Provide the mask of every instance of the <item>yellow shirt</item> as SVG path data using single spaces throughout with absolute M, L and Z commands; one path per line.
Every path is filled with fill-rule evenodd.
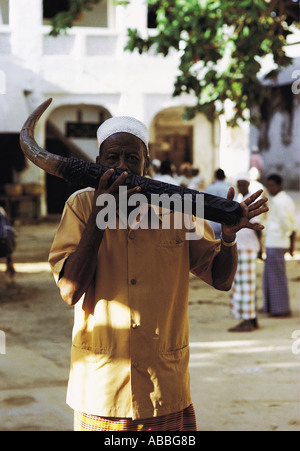
M 189 241 L 185 239 L 186 229 L 155 229 L 129 228 L 106 229 L 99 249 L 97 266 L 93 283 L 75 307 L 70 374 L 67 397 L 67 403 L 75 410 L 94 415 L 110 417 L 149 418 L 182 410 L 191 404 L 189 369 L 189 338 L 188 305 L 189 271 L 212 285 L 211 271 L 213 260 L 220 249 L 219 241 L 215 241 L 212 230 L 205 220 L 204 238 Z M 66 259 L 76 249 L 91 212 L 94 190 L 86 189 L 73 194 L 67 202 L 50 252 L 49 263 L 57 279 Z M 204 233 L 198 220 L 195 233 Z M 163 214 L 173 215 L 169 212 Z

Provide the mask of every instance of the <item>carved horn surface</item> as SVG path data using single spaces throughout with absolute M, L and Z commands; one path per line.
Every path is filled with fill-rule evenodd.
M 20 133 L 20 146 L 26 156 L 36 165 L 47 172 L 58 177 L 64 178 L 65 170 L 68 165 L 68 159 L 48 152 L 37 144 L 34 135 L 36 124 L 41 116 L 51 103 L 52 99 L 50 98 L 44 102 L 32 112 L 25 122 Z
M 67 181 L 82 185 L 84 187 L 90 187 L 97 188 L 101 176 L 106 172 L 108 168 L 94 163 L 70 157 L 70 158 L 61 157 L 51 153 L 40 147 L 36 142 L 34 135 L 35 128 L 38 121 L 41 116 L 51 103 L 52 99 L 50 98 L 37 107 L 25 122 L 20 133 L 20 145 L 25 155 L 36 165 L 47 172 L 55 176 L 61 177 Z M 155 203 L 151 194 L 166 194 L 170 196 L 174 194 L 180 196 L 183 204 L 186 194 L 191 195 L 192 211 L 194 215 L 198 215 L 196 205 L 198 192 L 190 189 L 165 183 L 155 180 L 133 174 L 129 174 L 124 183 L 129 189 L 138 186 L 141 188 L 141 193 L 145 195 L 149 203 Z M 234 224 L 241 218 L 242 210 L 238 202 L 231 201 L 212 195 L 202 192 L 204 204 L 204 218 L 213 221 L 226 224 Z M 110 179 L 111 183 L 119 176 L 122 171 L 116 169 Z M 157 205 L 160 205 L 156 196 Z M 176 201 L 173 206 L 176 210 Z

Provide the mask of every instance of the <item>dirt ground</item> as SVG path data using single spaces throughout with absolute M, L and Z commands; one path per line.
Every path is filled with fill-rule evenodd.
M 295 339 L 300 338 L 299 305 L 300 294 L 299 289 L 300 248 L 298 243 L 295 259 L 287 259 L 287 265 L 293 317 L 284 319 L 275 319 L 263 314 L 259 315 L 260 330 L 248 333 L 230 333 L 226 330 L 237 323 L 229 312 L 229 294 L 216 291 L 195 278 L 190 279 L 190 335 L 191 355 L 190 364 L 192 396 L 196 412 L 199 431 L 300 431 L 300 344 Z M 17 273 L 15 286 L 7 286 L 2 259 L 0 266 L 0 431 L 52 431 L 73 430 L 73 412 L 65 403 L 66 388 L 68 376 L 73 311 L 61 300 L 47 263 L 48 252 L 58 223 L 57 218 L 36 224 L 17 225 L 18 243 L 15 257 Z M 262 306 L 262 280 L 263 262 L 258 262 L 258 307 Z

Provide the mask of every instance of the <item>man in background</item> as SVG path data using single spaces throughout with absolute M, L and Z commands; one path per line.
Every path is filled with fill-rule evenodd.
M 224 171 L 220 168 L 215 171 L 215 181 L 211 184 L 207 186 L 205 191 L 209 194 L 210 194 L 224 198 L 227 198 L 227 194 L 229 189 L 231 185 L 230 185 L 225 181 L 226 177 Z M 213 229 L 215 235 L 215 239 L 220 239 L 221 229 L 221 224 L 211 221 L 209 221 L 209 223 Z
M 272 316 L 277 317 L 285 317 L 291 315 L 289 299 L 289 294 L 285 263 L 285 253 L 288 252 L 293 256 L 296 232 L 295 231 L 295 206 L 293 201 L 289 195 L 283 190 L 283 180 L 280 175 L 274 174 L 268 177 L 266 185 L 267 190 L 270 195 L 269 206 L 269 211 L 265 228 L 265 244 L 267 257 L 265 263 L 263 280 L 264 294 L 264 301 L 263 312 L 268 313 Z
M 242 321 L 234 327 L 229 329 L 229 332 L 250 332 L 258 328 L 256 301 L 256 266 L 258 254 L 262 252 L 262 234 L 260 230 L 246 229 L 242 229 L 237 232 L 238 266 L 232 287 L 231 294 L 231 303 L 232 313 L 235 318 Z M 238 201 L 242 202 L 248 198 L 251 194 L 249 191 L 250 179 L 248 174 L 240 174 L 237 178 L 237 187 L 239 192 Z M 250 221 L 253 223 L 259 223 L 257 216 Z

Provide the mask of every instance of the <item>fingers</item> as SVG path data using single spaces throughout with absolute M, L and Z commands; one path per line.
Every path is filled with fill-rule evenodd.
M 256 231 L 262 231 L 264 228 L 264 226 L 260 224 L 253 224 L 249 222 L 247 226 L 245 227 L 252 229 Z
M 227 194 L 227 200 L 232 200 L 234 199 L 235 191 L 233 187 L 230 187 Z
M 119 187 L 119 186 L 123 184 L 128 175 L 128 172 L 124 171 L 111 185 L 108 190 L 109 193 L 113 194 L 117 192 Z
M 244 202 L 247 206 L 251 206 L 249 205 L 252 204 L 255 200 L 259 198 L 263 192 L 263 190 L 261 189 L 254 193 L 245 200 Z M 268 200 L 265 198 L 262 199 L 266 199 L 265 202 Z
M 254 217 L 264 213 L 268 211 L 269 210 L 266 204 L 268 200 L 266 197 L 260 199 L 255 202 L 256 199 L 260 196 L 263 191 L 264 190 L 260 190 L 255 193 L 246 199 L 244 200 L 243 204 L 246 206 L 248 219 L 252 219 Z M 250 227 L 253 228 L 253 226 Z
M 111 177 L 114 172 L 114 169 L 109 169 L 109 170 L 105 172 L 103 176 L 101 177 L 99 182 L 98 189 L 100 191 L 104 191 L 108 193 L 113 194 L 117 191 L 119 186 L 123 183 L 128 175 L 128 174 L 125 170 L 111 185 L 109 182 Z
M 266 212 L 269 210 L 267 204 L 266 206 L 267 199 L 262 199 L 248 207 L 248 213 L 250 217 L 256 216 L 258 214 Z
M 269 210 L 268 207 L 263 207 L 261 208 L 248 213 L 248 221 L 249 221 L 255 217 L 267 212 Z M 249 222 L 249 224 L 247 227 L 257 230 L 262 230 L 264 227 L 255 223 L 253 224 Z
M 118 202 L 122 199 L 127 198 L 127 199 L 132 195 L 141 191 L 141 189 L 138 185 L 138 187 L 131 188 L 129 191 L 125 186 L 125 191 L 121 193 L 119 191 L 118 196 L 115 194 L 113 195 L 117 198 Z
M 140 186 L 136 186 L 138 187 L 135 187 L 127 191 L 127 195 L 130 196 L 132 194 L 137 193 L 141 191 L 141 187 Z
M 113 169 L 108 169 L 110 170 L 106 171 L 100 179 L 99 182 L 97 191 L 103 191 L 107 189 L 109 184 L 108 183 L 110 178 L 114 171 Z
M 264 197 L 265 198 L 262 198 L 255 202 L 251 204 L 249 204 L 248 209 L 248 211 L 251 211 L 262 206 L 267 203 L 268 199 Z M 247 204 L 245 200 L 246 206 Z M 247 198 L 246 200 L 248 200 Z
M 267 205 L 263 205 L 265 204 L 265 202 L 263 203 L 258 205 L 254 207 L 253 208 L 249 207 L 248 212 L 248 219 L 251 219 L 257 216 L 267 212 L 269 211 L 269 209 Z
M 109 183 L 112 175 L 114 173 L 114 169 L 110 169 L 104 173 L 99 182 L 97 193 L 98 195 L 102 193 L 104 193 L 111 194 L 115 196 L 120 193 L 119 192 L 119 187 L 124 184 L 125 181 L 128 175 L 128 172 L 124 171 L 112 184 Z M 125 195 L 128 196 L 141 191 L 141 187 L 137 186 L 126 191 Z

